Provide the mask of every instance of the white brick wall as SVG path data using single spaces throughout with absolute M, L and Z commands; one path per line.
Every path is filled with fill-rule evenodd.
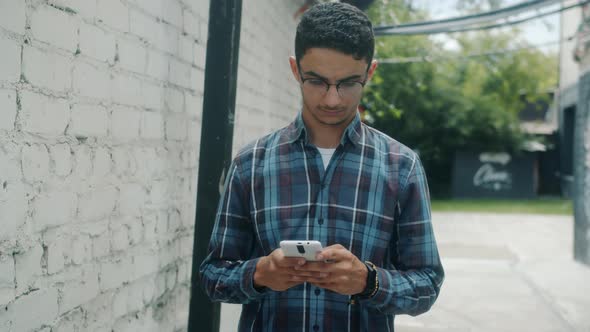
M 189 304 L 196 188 L 195 178 L 198 166 L 209 5 L 209 0 L 0 0 L 0 206 L 0 331 L 181 331 L 186 329 Z M 236 150 L 248 141 L 290 121 L 298 109 L 298 95 L 294 93 L 287 60 L 291 53 L 294 27 L 293 15 L 303 1 L 281 2 L 266 0 L 256 5 L 244 3 L 236 129 L 234 146 Z

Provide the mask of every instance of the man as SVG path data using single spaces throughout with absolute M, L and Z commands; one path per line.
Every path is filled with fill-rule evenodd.
M 202 282 L 211 300 L 243 304 L 239 331 L 393 331 L 395 313 L 415 315 L 428 311 L 438 296 L 444 277 L 431 223 L 429 195 L 424 171 L 416 154 L 398 142 L 360 122 L 357 110 L 364 86 L 374 74 L 377 64 L 373 59 L 374 39 L 371 23 L 362 11 L 343 3 L 325 3 L 313 7 L 304 14 L 297 28 L 294 57 L 290 58 L 291 71 L 301 87 L 303 110 L 290 125 L 259 139 L 239 152 L 229 170 L 209 248 L 211 252 L 200 268 Z M 279 245 L 281 240 L 318 240 L 324 245 L 315 262 L 285 256 Z

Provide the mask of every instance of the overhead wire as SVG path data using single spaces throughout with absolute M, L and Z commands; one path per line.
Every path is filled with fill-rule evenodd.
M 428 34 L 451 32 L 458 30 L 469 30 L 468 28 L 473 28 L 477 25 L 488 24 L 492 22 L 496 22 L 501 19 L 506 19 L 510 17 L 560 3 L 560 0 L 535 0 L 533 1 L 528 1 L 500 9 L 477 14 L 461 16 L 447 19 L 408 23 L 390 26 L 379 26 L 374 28 L 375 35 L 379 36 L 388 35 L 405 35 Z M 582 4 L 589 2 L 585 0 Z M 579 6 L 579 3 L 573 6 Z

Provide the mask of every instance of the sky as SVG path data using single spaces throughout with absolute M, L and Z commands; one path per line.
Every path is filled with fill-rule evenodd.
M 532 45 L 540 45 L 559 41 L 559 31 L 560 21 L 559 14 L 552 14 L 554 15 L 545 16 L 539 19 L 532 20 L 518 25 L 522 30 L 522 37 Z M 413 4 L 417 7 L 429 11 L 432 19 L 441 19 L 455 17 L 463 15 L 456 8 L 457 4 L 457 0 L 413 0 Z M 430 36 L 437 40 L 445 42 L 445 48 L 452 49 L 456 49 L 457 45 L 444 34 Z M 521 3 L 525 0 L 503 0 L 501 7 L 507 7 L 519 3 Z M 554 45 L 543 46 L 539 48 L 544 51 L 557 51 L 559 44 L 552 44 Z M 559 8 L 559 4 L 542 9 L 543 12 L 552 11 Z

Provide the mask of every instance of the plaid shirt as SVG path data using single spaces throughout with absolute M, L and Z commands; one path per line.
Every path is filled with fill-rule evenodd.
M 407 147 L 361 122 L 358 113 L 345 132 L 325 171 L 319 151 L 310 142 L 300 113 L 292 124 L 260 139 L 241 150 L 231 165 L 219 207 L 209 247 L 210 253 L 200 267 L 201 281 L 211 300 L 244 304 L 238 331 L 393 331 L 395 314 L 416 315 L 428 311 L 438 296 L 444 277 L 431 222 L 429 194 L 425 174 L 418 156 Z M 258 259 L 278 248 L 281 240 L 318 240 L 325 246 L 341 244 L 363 261 L 372 261 L 378 268 L 379 289 L 374 297 L 349 304 L 349 297 L 305 283 L 282 292 L 254 289 L 253 276 Z

